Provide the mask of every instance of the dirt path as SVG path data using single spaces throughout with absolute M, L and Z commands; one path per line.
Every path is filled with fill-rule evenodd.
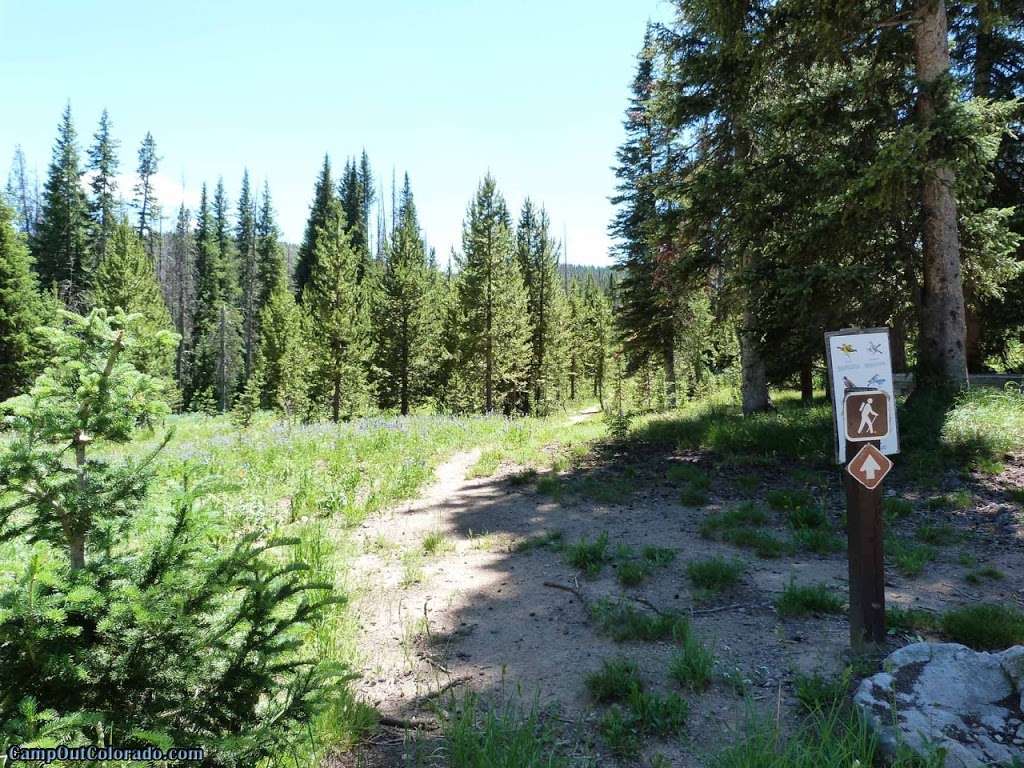
M 705 509 L 683 507 L 675 486 L 666 480 L 666 468 L 679 457 L 633 458 L 630 492 L 617 503 L 599 503 L 571 493 L 555 500 L 517 482 L 510 469 L 488 478 L 465 479 L 480 453 L 479 449 L 455 455 L 438 469 L 436 482 L 419 499 L 366 522 L 357 534 L 363 550 L 354 567 L 364 583 L 355 610 L 361 621 L 364 666 L 358 694 L 386 716 L 405 719 L 424 717 L 438 691 L 460 686 L 493 698 L 515 694 L 558 713 L 569 732 L 588 735 L 598 765 L 618 765 L 592 737 L 602 710 L 588 699 L 583 678 L 606 658 L 623 654 L 637 663 L 650 689 L 679 691 L 666 672 L 674 649 L 669 643 L 616 643 L 598 634 L 580 601 L 572 593 L 545 586 L 545 581 L 572 586 L 579 576 L 553 548 L 515 546 L 559 530 L 567 544 L 607 531 L 613 548 L 624 545 L 639 553 L 646 545 L 675 549 L 676 559 L 637 588 L 622 588 L 609 565 L 596 579 L 578 581 L 589 600 L 606 596 L 645 601 L 662 609 L 691 612 L 693 633 L 716 652 L 716 683 L 704 693 L 683 692 L 691 706 L 686 735 L 670 744 L 652 742 L 645 754 L 662 753 L 673 767 L 704 766 L 707 755 L 744 730 L 744 694 L 771 712 L 793 712 L 792 682 L 796 674 L 820 671 L 832 675 L 842 669 L 849 636 L 845 616 L 780 619 L 771 604 L 789 581 L 831 583 L 840 595 L 846 592 L 845 556 L 805 554 L 761 561 L 734 547 L 701 538 L 697 529 L 707 514 L 732 502 L 715 496 Z M 745 559 L 748 568 L 741 587 L 714 605 L 724 609 L 706 613 L 688 586 L 686 562 L 715 555 Z M 410 749 L 408 738 L 390 738 L 371 746 L 352 764 L 369 766 L 438 765 L 437 758 Z M 942 579 L 908 587 L 907 596 L 914 600 L 945 587 Z M 742 692 L 721 680 L 730 674 L 746 688 Z M 608 469 L 599 464 L 585 471 L 602 478 Z M 429 536 L 438 544 L 429 555 L 423 543 Z M 890 584 L 890 594 L 899 598 L 903 584 Z

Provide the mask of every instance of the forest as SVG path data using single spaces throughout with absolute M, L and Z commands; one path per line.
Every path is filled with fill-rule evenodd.
M 73 91 L 53 103 L 56 131 L 44 173 L 18 144 L 0 200 L 0 757 L 2 764 L 304 768 L 817 768 L 821 766 L 936 768 L 1024 765 L 1024 289 L 1024 1 L 670 0 L 665 17 L 629 31 L 633 69 L 622 73 L 620 143 L 608 147 L 611 250 L 570 260 L 543 187 L 508 199 L 486 165 L 458 211 L 462 241 L 443 254 L 430 245 L 411 174 L 382 173 L 364 148 L 341 160 L 326 153 L 309 179 L 302 239 L 284 236 L 270 181 L 245 169 L 234 188 L 215 174 L 199 185 L 195 206 L 160 198 L 164 140 L 156 123 L 134 148 L 105 108 L 87 130 Z M 837 462 L 843 405 L 826 350 L 828 332 L 879 328 L 889 339 L 899 444 L 885 470 L 864 513 L 852 466 Z M 867 648 L 858 639 L 858 544 L 870 515 L 881 632 Z

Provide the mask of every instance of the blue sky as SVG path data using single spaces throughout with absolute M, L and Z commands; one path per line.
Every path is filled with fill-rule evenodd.
M 665 19 L 671 12 L 665 0 L 359 0 L 268 2 L 261 0 L 180 0 L 164 5 L 116 0 L 0 0 L 0 81 L 4 84 L 0 125 L 0 171 L 5 179 L 15 144 L 22 144 L 30 166 L 44 176 L 60 111 L 70 98 L 81 145 L 89 143 L 101 110 L 108 108 L 121 146 L 122 174 L 134 171 L 138 143 L 150 129 L 162 155 L 160 189 L 167 217 L 181 199 L 193 205 L 201 182 L 223 177 L 233 199 L 245 167 L 258 183 L 268 178 L 284 236 L 294 242 L 301 237 L 316 174 L 326 151 L 337 168 L 364 147 L 389 188 L 392 171 L 410 173 L 426 237 L 444 263 L 450 246 L 458 245 L 464 211 L 480 177 L 490 169 L 515 212 L 526 194 L 548 207 L 557 237 L 566 231 L 571 262 L 608 264 L 607 225 L 614 180 L 610 167 L 623 134 L 621 119 L 646 21 Z

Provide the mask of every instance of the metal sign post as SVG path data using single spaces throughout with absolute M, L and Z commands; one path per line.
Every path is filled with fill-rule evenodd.
M 886 638 L 882 501 L 881 483 L 894 465 L 887 455 L 899 451 L 887 328 L 866 331 L 843 331 L 826 334 L 827 356 L 833 407 L 837 462 L 845 464 L 843 476 L 847 505 L 850 639 L 853 652 L 860 653 L 884 642 Z

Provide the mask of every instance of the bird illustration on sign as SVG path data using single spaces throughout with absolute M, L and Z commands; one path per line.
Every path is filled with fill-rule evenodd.
M 887 380 L 876 374 L 867 382 L 867 386 L 872 387 L 878 388 L 882 386 Z
M 873 354 L 877 355 L 881 355 L 883 354 L 880 342 L 871 342 L 868 347 L 869 351 Z
M 846 355 L 849 360 L 851 355 L 857 351 L 855 347 L 848 343 L 843 343 L 838 346 L 838 350 Z

